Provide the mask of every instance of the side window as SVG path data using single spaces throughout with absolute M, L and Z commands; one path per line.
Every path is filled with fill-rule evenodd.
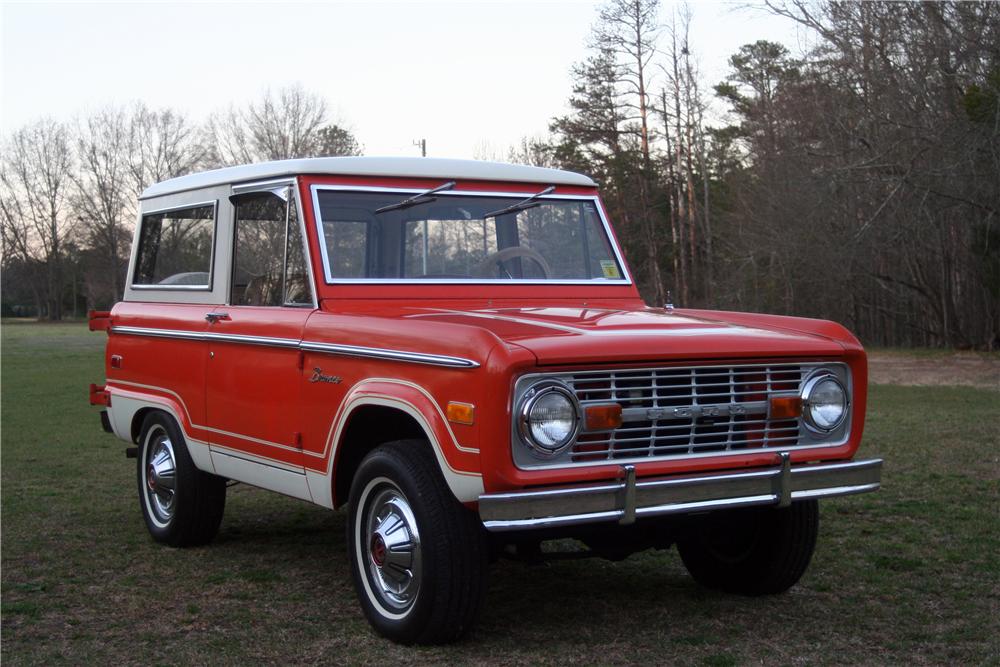
M 309 281 L 295 201 L 286 188 L 278 194 L 271 192 L 249 193 L 235 199 L 235 227 L 232 282 L 230 300 L 231 305 L 273 306 L 292 305 L 312 305 Z
M 193 288 L 209 289 L 211 285 L 212 255 L 215 226 L 215 204 L 203 204 L 193 207 L 148 214 L 142 216 L 136 264 L 132 284 L 138 287 Z

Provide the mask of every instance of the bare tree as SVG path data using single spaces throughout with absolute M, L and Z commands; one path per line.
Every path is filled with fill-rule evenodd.
M 187 117 L 172 109 L 152 110 L 139 101 L 128 111 L 126 121 L 128 125 L 128 149 L 126 156 L 132 191 L 137 194 L 147 187 L 157 182 L 189 173 L 200 167 L 205 158 L 203 146 L 197 141 L 197 129 Z
M 552 168 L 558 167 L 554 155 L 555 147 L 546 137 L 532 137 L 524 136 L 518 143 L 502 148 L 496 148 L 488 142 L 481 142 L 474 152 L 474 159 Z
M 31 281 L 39 316 L 44 312 L 50 320 L 59 320 L 62 316 L 64 242 L 74 229 L 72 219 L 68 214 L 67 201 L 73 164 L 69 133 L 65 125 L 50 119 L 44 119 L 17 131 L 5 142 L 0 170 L 0 225 L 5 259 L 16 258 L 37 271 L 41 280 Z
M 207 122 L 207 142 L 211 156 L 211 161 L 219 165 L 233 165 L 272 160 L 333 155 L 353 155 L 361 153 L 361 147 L 351 133 L 343 127 L 328 124 L 328 109 L 326 101 L 318 95 L 308 92 L 299 84 L 275 90 L 267 89 L 259 99 L 241 107 L 232 106 L 224 112 L 213 114 Z
M 135 210 L 135 179 L 130 152 L 130 120 L 128 114 L 120 108 L 108 107 L 89 116 L 78 123 L 76 141 L 79 167 L 75 174 L 74 210 L 79 217 L 86 245 L 97 250 L 102 259 L 99 265 L 91 268 L 89 278 L 91 285 L 101 284 L 101 290 L 89 295 L 91 299 L 109 305 L 122 297 L 126 259 L 126 248 L 129 236 L 127 222 L 132 220 Z

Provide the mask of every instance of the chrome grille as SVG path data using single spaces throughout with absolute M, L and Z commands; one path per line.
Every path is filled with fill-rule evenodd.
M 569 452 L 570 462 L 586 462 L 653 457 L 669 457 L 756 449 L 796 447 L 801 443 L 799 419 L 768 420 L 768 402 L 773 395 L 797 395 L 804 378 L 814 365 L 776 364 L 766 365 L 711 366 L 579 372 L 563 376 L 584 408 L 589 404 L 613 402 L 622 405 L 623 425 L 613 431 L 582 433 Z

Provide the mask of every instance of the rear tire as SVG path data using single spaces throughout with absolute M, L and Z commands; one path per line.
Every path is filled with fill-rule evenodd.
M 818 531 L 818 504 L 816 500 L 805 500 L 780 509 L 766 508 L 752 508 L 716 513 L 708 516 L 689 534 L 678 540 L 677 547 L 685 566 L 695 581 L 706 587 L 743 595 L 756 596 L 781 593 L 797 583 L 807 568 L 815 548 Z
M 352 481 L 347 526 L 347 540 L 353 580 L 365 616 L 378 633 L 401 644 L 439 644 L 457 640 L 473 626 L 484 596 L 487 565 L 487 551 L 484 531 L 478 517 L 455 499 L 444 480 L 428 441 L 408 440 L 383 444 L 364 457 Z
M 191 458 L 181 431 L 172 417 L 156 410 L 147 415 L 141 427 L 137 460 L 137 477 L 140 507 L 147 527 L 154 540 L 175 547 L 186 547 L 206 544 L 214 538 L 218 531 L 224 511 L 227 480 L 196 468 Z

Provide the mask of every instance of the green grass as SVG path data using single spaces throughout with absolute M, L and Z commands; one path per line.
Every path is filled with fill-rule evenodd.
M 1000 393 L 968 388 L 874 386 L 862 456 L 885 456 L 884 487 L 879 493 L 822 502 L 821 535 L 813 563 L 800 584 L 785 595 L 752 600 L 699 589 L 687 576 L 675 552 L 646 552 L 618 564 L 592 559 L 533 566 L 502 562 L 492 568 L 489 593 L 479 627 L 467 641 L 449 647 L 404 648 L 375 637 L 360 613 L 350 582 L 343 536 L 343 515 L 242 485 L 231 488 L 220 537 L 208 547 L 177 551 L 151 543 L 138 512 L 133 461 L 124 457 L 124 444 L 101 431 L 96 408 L 87 405 L 87 383 L 102 380 L 102 336 L 77 325 L 8 324 L 2 327 L 2 554 L 2 640 L 0 656 L 4 665 L 106 663 L 186 664 L 259 662 L 423 664 L 670 663 L 700 665 L 824 663 L 965 664 L 998 662 L 1000 567 L 1000 439 Z

